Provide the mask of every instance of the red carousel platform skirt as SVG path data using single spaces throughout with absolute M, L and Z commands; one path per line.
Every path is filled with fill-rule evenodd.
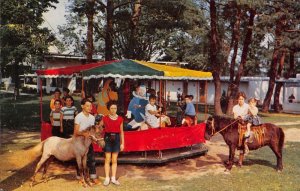
M 139 151 L 163 150 L 170 149 L 179 148 L 205 142 L 204 136 L 205 130 L 205 123 L 201 123 L 194 126 L 188 127 L 181 127 L 169 128 L 171 127 L 156 129 L 152 129 L 141 131 L 132 131 L 124 132 L 125 146 L 124 152 Z M 93 144 L 95 152 L 101 152 L 102 148 L 95 144 Z
M 205 123 L 201 123 L 194 126 L 188 127 L 169 127 L 157 129 L 152 129 L 141 131 L 130 131 L 124 132 L 125 146 L 124 152 L 139 151 L 163 150 L 170 149 L 179 148 L 205 142 L 204 136 L 205 130 Z M 46 122 L 42 122 L 41 127 L 41 139 L 42 141 L 53 135 L 52 134 L 52 125 Z M 101 152 L 102 148 L 95 144 L 93 144 L 95 152 Z
M 52 128 L 51 124 L 46 122 L 42 122 L 41 125 L 41 141 L 45 140 L 46 139 L 51 136 L 52 136 Z

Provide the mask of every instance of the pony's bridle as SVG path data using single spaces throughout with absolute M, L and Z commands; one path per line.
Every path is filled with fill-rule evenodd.
M 240 120 L 238 119 L 237 119 L 231 123 L 220 130 L 218 131 L 215 130 L 214 119 L 214 117 L 211 122 L 211 126 L 212 130 L 210 137 L 211 135 L 211 137 L 218 133 L 219 133 L 226 129 L 237 122 L 238 121 Z

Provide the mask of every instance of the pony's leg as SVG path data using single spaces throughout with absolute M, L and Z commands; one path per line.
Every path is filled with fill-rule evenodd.
M 226 167 L 227 170 L 231 170 L 234 160 L 235 152 L 236 147 L 234 145 L 230 145 L 229 150 L 229 159 L 227 164 Z
M 54 157 L 55 156 L 50 156 L 45 162 L 43 166 L 44 166 L 44 168 L 42 178 L 46 180 L 44 181 L 47 182 L 47 180 L 46 173 L 49 166 L 52 161 L 53 161 Z
M 88 180 L 90 180 L 89 175 L 88 169 L 87 166 L 87 155 L 84 155 L 82 160 L 83 172 L 83 177 L 85 181 L 90 186 L 92 186 L 92 183 Z
M 36 167 L 34 174 L 32 178 L 32 182 L 30 183 L 30 187 L 32 187 L 35 181 L 35 177 L 37 173 L 45 162 L 47 159 L 48 161 L 48 158 L 52 155 L 48 154 L 43 154 L 41 158 Z
M 243 163 L 244 157 L 244 153 L 240 152 L 238 164 L 239 167 L 241 167 Z
M 282 150 L 283 149 L 279 148 L 279 145 L 277 141 L 275 142 L 276 141 L 271 141 L 270 147 L 272 151 L 273 151 L 276 156 L 277 160 L 276 170 L 278 171 L 282 171 L 283 167 L 282 162 Z
M 77 165 L 79 170 L 80 176 L 80 181 L 79 179 L 80 184 L 84 187 L 88 186 L 87 185 L 84 179 L 83 175 L 83 171 L 82 160 L 81 156 L 77 156 L 76 159 Z

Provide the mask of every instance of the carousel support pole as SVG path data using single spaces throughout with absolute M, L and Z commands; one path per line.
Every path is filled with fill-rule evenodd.
M 81 87 L 82 91 L 81 91 L 83 94 L 83 91 L 85 95 L 84 86 L 84 80 L 82 75 L 82 84 L 81 82 L 82 88 Z
M 197 81 L 196 84 L 197 87 L 196 88 L 197 93 L 196 96 L 197 97 L 196 100 L 197 100 L 196 103 L 196 113 L 197 115 L 199 111 L 198 107 L 199 99 L 199 81 Z
M 207 79 L 205 82 L 205 113 L 204 118 L 206 121 L 207 117 L 208 110 L 207 105 Z
M 167 97 L 166 88 L 167 80 L 165 80 L 164 83 L 164 104 L 163 102 L 164 106 L 166 112 L 167 110 L 167 106 L 166 101 L 167 103 Z
M 159 97 L 160 99 L 159 104 L 159 108 L 162 104 L 162 80 L 160 80 L 159 83 L 159 88 L 160 92 L 159 90 Z M 161 127 L 161 117 L 158 119 L 160 119 L 159 124 Z
M 42 99 L 43 94 L 42 90 L 43 92 L 42 86 L 43 86 L 41 77 L 39 81 L 40 83 L 40 120 L 41 124 L 43 121 L 43 105 L 42 104 L 43 100 Z

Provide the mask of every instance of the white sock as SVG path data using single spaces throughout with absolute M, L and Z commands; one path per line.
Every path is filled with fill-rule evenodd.
M 115 177 L 111 177 L 111 181 L 116 181 Z
M 104 179 L 109 181 L 110 179 L 111 178 L 107 177 Z

